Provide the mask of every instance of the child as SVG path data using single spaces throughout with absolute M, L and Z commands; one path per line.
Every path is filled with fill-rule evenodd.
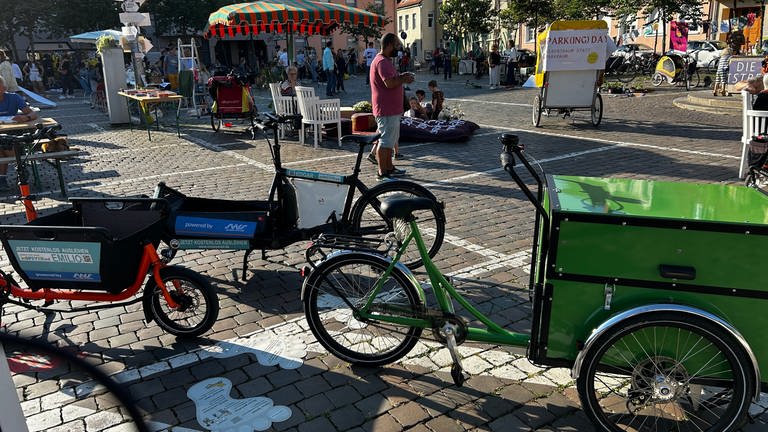
M 412 118 L 417 118 L 423 120 L 429 120 L 426 110 L 421 106 L 417 97 L 411 97 L 409 100 L 410 108 L 402 116 Z
M 431 80 L 428 84 L 428 88 L 432 93 L 432 108 L 433 110 L 432 114 L 431 119 L 437 120 L 439 115 L 443 108 L 444 100 L 444 96 L 443 92 L 439 89 L 435 80 Z
M 726 96 L 726 83 L 728 75 L 728 64 L 733 52 L 731 47 L 727 47 L 722 50 L 718 63 L 718 66 L 715 81 L 713 95 L 716 96 Z
M 433 109 L 431 103 L 430 103 L 425 100 L 425 95 L 426 97 L 424 90 L 418 89 L 420 90 L 416 90 L 415 94 L 417 99 L 420 104 L 426 111 L 428 119 L 432 118 L 432 113 Z

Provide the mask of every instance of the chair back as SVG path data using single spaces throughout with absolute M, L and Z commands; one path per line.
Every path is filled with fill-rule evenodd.
M 282 96 L 280 93 L 279 83 L 271 83 L 269 84 L 272 97 L 274 110 L 277 115 L 291 115 L 296 114 L 295 111 L 296 110 L 294 101 L 292 97 L 288 96 Z
M 295 89 L 297 97 L 297 98 L 306 97 L 304 98 L 312 97 L 316 97 L 315 91 L 314 87 L 296 86 Z

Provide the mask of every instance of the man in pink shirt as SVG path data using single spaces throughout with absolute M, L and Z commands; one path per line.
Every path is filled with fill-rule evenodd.
M 401 176 L 405 174 L 404 170 L 396 169 L 393 164 L 392 159 L 394 149 L 399 139 L 401 117 L 403 113 L 403 83 L 408 84 L 414 82 L 414 75 L 410 73 L 398 73 L 394 67 L 391 59 L 402 44 L 396 35 L 392 33 L 386 33 L 381 40 L 381 49 L 374 59 L 370 68 L 369 75 L 372 92 L 372 105 L 379 132 L 381 136 L 376 153 L 379 181 L 394 176 Z

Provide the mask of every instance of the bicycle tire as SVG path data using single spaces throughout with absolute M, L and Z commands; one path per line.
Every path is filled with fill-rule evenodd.
M 636 78 L 637 72 L 635 66 L 631 63 L 623 63 L 619 68 L 617 76 L 617 80 L 623 83 L 627 83 L 631 82 Z
M 420 228 L 425 227 L 421 231 L 428 250 L 428 255 L 432 258 L 436 256 L 442 245 L 445 232 L 445 215 L 442 206 L 426 188 L 410 181 L 390 181 L 378 184 L 360 197 L 355 203 L 352 209 L 350 219 L 353 234 L 363 236 L 384 236 L 393 232 L 399 244 L 405 237 L 409 231 L 408 225 L 402 220 L 394 221 L 384 219 L 380 209 L 381 202 L 386 196 L 401 195 L 433 199 L 434 204 L 431 209 L 414 212 Z M 416 269 L 423 264 L 413 240 L 401 257 L 401 262 L 411 269 Z
M 751 390 L 754 386 L 754 372 L 746 360 L 748 356 L 737 341 L 713 322 L 701 317 L 673 312 L 655 312 L 630 318 L 597 339 L 585 356 L 577 383 L 577 387 L 584 411 L 599 429 L 607 431 L 633 430 L 639 432 L 648 432 L 658 430 L 730 432 L 740 428 L 750 404 Z M 730 390 L 734 395 L 730 403 L 723 402 Z M 724 390 L 714 394 L 716 385 Z M 734 382 L 726 382 L 730 376 Z M 713 393 L 712 398 L 703 398 Z
M 542 110 L 542 98 L 541 94 L 535 96 L 533 101 L 532 122 L 535 127 L 540 127 L 541 122 Z M 549 116 L 549 110 L 547 110 L 547 116 Z
M 421 327 L 404 326 L 367 320 L 362 322 L 355 318 L 350 306 L 359 306 L 370 298 L 372 288 L 391 262 L 386 258 L 371 254 L 355 252 L 347 252 L 325 260 L 307 278 L 302 289 L 302 300 L 306 320 L 317 341 L 333 355 L 352 364 L 373 367 L 392 363 L 406 355 L 417 343 L 423 331 Z M 372 308 L 378 311 L 386 310 L 391 314 L 399 304 L 405 316 L 413 316 L 422 309 L 422 301 L 412 281 L 399 269 L 395 268 L 376 298 L 385 299 L 381 304 L 373 303 Z
M 707 68 L 708 73 L 712 74 L 717 72 L 717 70 L 719 62 L 719 57 L 715 57 L 709 62 L 706 68 Z
M 591 122 L 594 127 L 598 127 L 601 122 L 603 114 L 603 103 L 601 95 L 598 93 L 596 93 L 593 100 L 593 103 L 590 110 L 591 117 Z
M 168 266 L 160 270 L 160 277 L 169 289 L 174 300 L 180 303 L 181 307 L 176 311 L 169 308 L 159 288 L 155 282 L 154 277 L 150 277 L 145 287 L 144 302 L 145 311 L 148 311 L 159 326 L 169 333 L 181 338 L 191 338 L 199 336 L 209 330 L 217 320 L 219 309 L 218 298 L 214 289 L 208 280 L 198 273 L 184 267 Z M 184 282 L 184 290 L 180 295 L 174 287 L 173 282 Z M 197 312 L 203 305 L 205 310 L 200 318 L 184 312 Z M 192 289 L 196 290 L 195 294 L 190 293 Z

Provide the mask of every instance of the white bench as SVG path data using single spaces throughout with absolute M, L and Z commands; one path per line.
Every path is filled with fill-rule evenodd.
M 748 159 L 749 143 L 752 136 L 764 133 L 768 133 L 768 111 L 756 110 L 751 109 L 756 96 L 744 90 L 741 91 L 743 102 L 743 123 L 742 146 L 742 151 L 739 169 L 739 177 L 744 178 L 748 170 Z

